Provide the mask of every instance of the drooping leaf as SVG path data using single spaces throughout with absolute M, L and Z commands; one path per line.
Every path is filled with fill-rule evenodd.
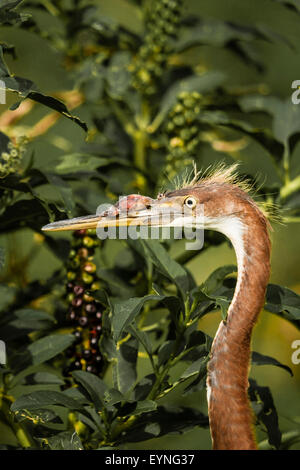
M 0 87 L 3 83 L 6 90 L 17 93 L 22 100 L 29 98 L 50 108 L 60 113 L 77 124 L 87 132 L 87 127 L 86 123 L 70 113 L 65 104 L 56 98 L 43 94 L 37 90 L 36 85 L 31 80 L 11 75 L 5 63 L 2 48 L 0 45 L 0 80 L 1 78 Z M 20 105 L 21 101 L 12 106 L 13 111 Z
M 273 365 L 281 368 L 285 370 L 290 373 L 291 376 L 293 376 L 293 373 L 291 369 L 286 365 L 282 364 L 277 360 L 276 359 L 269 356 L 266 356 L 254 351 L 252 353 L 252 358 L 251 360 L 252 364 L 257 365 Z
M 25 335 L 32 331 L 37 330 L 41 330 L 49 328 L 53 325 L 53 317 L 45 312 L 39 310 L 27 309 L 21 309 L 9 314 L 9 320 L 1 329 L 1 337 L 7 341 L 11 339 Z
M 92 402 L 97 410 L 101 410 L 103 408 L 104 398 L 105 392 L 107 391 L 107 387 L 105 383 L 98 377 L 94 374 L 84 371 L 74 371 L 72 374 L 76 381 L 80 383 L 88 393 L 91 398 Z
M 55 172 L 55 174 L 63 175 L 80 172 L 86 172 L 93 171 L 102 166 L 104 166 L 114 162 L 114 159 L 99 157 L 88 154 L 78 153 L 74 153 L 72 154 L 68 154 L 61 156 L 56 160 L 50 163 L 48 169 Z
M 122 407 L 117 407 L 118 409 L 118 415 L 121 416 L 138 416 L 144 413 L 148 413 L 157 409 L 157 404 L 155 401 L 151 400 L 141 400 L 143 401 L 133 402 L 129 402 L 125 403 Z
M 16 399 L 14 403 L 12 404 L 11 409 L 14 412 L 18 412 L 22 410 L 35 410 L 52 405 L 57 405 L 65 407 L 74 410 L 82 410 L 82 405 L 76 400 L 72 398 L 67 396 L 65 393 L 61 392 L 45 390 L 39 390 L 41 391 L 36 391 L 29 394 L 23 395 Z
M 119 442 L 137 442 L 146 440 L 172 433 L 183 433 L 196 426 L 207 428 L 208 424 L 208 418 L 202 413 L 194 409 L 186 407 L 180 407 L 159 406 L 156 411 L 143 414 L 139 420 L 129 429 L 125 435 L 119 438 Z
M 202 287 L 203 291 L 209 293 L 207 294 L 213 293 L 221 286 L 225 278 L 228 274 L 231 274 L 237 271 L 237 267 L 234 265 L 225 265 L 215 270 L 206 280 L 201 287 Z
M 281 432 L 279 429 L 277 412 L 274 403 L 272 395 L 268 387 L 259 386 L 254 379 L 249 379 L 250 386 L 248 390 L 249 396 L 251 401 L 254 408 L 255 413 L 259 422 L 263 423 L 266 429 L 268 434 L 268 438 L 270 445 L 278 449 L 279 449 L 281 442 Z
M 185 297 L 190 287 L 189 277 L 185 269 L 175 261 L 171 258 L 165 249 L 158 241 L 154 240 L 142 240 L 143 244 L 145 248 L 146 252 L 150 257 L 152 261 L 161 273 L 176 284 L 182 294 L 183 297 Z
M 300 0 L 273 0 L 286 6 L 297 12 L 300 12 Z
M 140 312 L 146 302 L 151 300 L 158 301 L 163 300 L 164 297 L 153 295 L 148 295 L 141 298 L 131 298 L 125 301 L 120 302 L 116 302 L 113 306 L 113 318 L 112 323 L 113 337 L 115 341 L 118 341 L 126 327 L 129 326 Z
M 39 339 L 30 344 L 26 349 L 14 356 L 12 365 L 15 370 L 20 370 L 31 365 L 35 365 L 40 364 L 47 361 L 51 359 L 66 349 L 73 343 L 75 339 L 72 334 L 58 334 L 54 335 L 49 335 Z
M 239 102 L 242 108 L 245 112 L 258 111 L 265 111 L 273 117 L 273 124 L 272 129 L 275 139 L 284 145 L 285 149 L 289 147 L 289 139 L 296 134 L 300 134 L 300 108 L 294 104 L 290 98 L 283 101 L 278 98 L 270 96 L 261 96 L 257 95 L 255 96 L 249 96 L 240 98 Z M 297 142 L 293 142 L 294 146 Z
M 298 328 L 300 328 L 300 296 L 291 290 L 287 288 L 277 285 L 273 284 L 269 284 L 267 288 L 265 309 L 270 312 L 274 313 L 288 320 L 294 324 Z

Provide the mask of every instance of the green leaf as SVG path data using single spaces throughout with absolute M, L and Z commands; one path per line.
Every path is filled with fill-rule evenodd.
M 116 351 L 116 355 L 115 359 L 113 363 L 113 376 L 114 386 L 124 395 L 134 384 L 136 380 L 137 376 L 136 368 L 138 348 L 138 342 L 135 338 L 131 338 L 119 346 Z
M 128 402 L 123 406 L 119 408 L 118 409 L 118 415 L 123 417 L 124 416 L 138 416 L 144 413 L 148 413 L 157 409 L 157 403 L 151 400 L 142 400 L 144 401 L 132 402 Z
M 65 407 L 74 410 L 82 410 L 83 406 L 76 400 L 68 396 L 62 392 L 53 391 L 49 390 L 39 390 L 41 391 L 36 391 L 29 394 L 23 395 L 15 400 L 10 409 L 14 412 L 18 412 L 22 410 L 35 410 L 52 405 L 56 405 Z
M 255 95 L 256 96 L 249 96 L 240 98 L 239 102 L 243 110 L 247 112 L 256 111 L 264 111 L 273 116 L 273 132 L 275 139 L 282 143 L 282 144 L 287 147 L 290 137 L 299 132 L 300 126 L 300 111 L 299 107 L 292 103 L 291 99 L 289 98 L 283 101 L 276 97 Z
M 135 386 L 133 394 L 135 400 L 142 400 L 146 399 L 153 386 L 155 382 L 156 378 L 155 374 L 149 374 L 141 379 L 139 383 Z
M 63 204 L 61 208 L 56 202 L 56 207 L 63 212 L 66 212 L 71 217 L 75 209 L 75 203 L 72 188 L 61 178 L 55 174 L 47 173 L 46 176 L 50 184 L 55 187 L 60 197 Z M 52 220 L 52 217 L 49 218 Z
M 72 374 L 76 381 L 80 383 L 88 393 L 94 405 L 97 410 L 101 410 L 103 408 L 104 400 L 104 396 L 107 390 L 106 384 L 98 377 L 94 374 L 88 372 L 82 371 L 73 371 Z
M 293 373 L 289 366 L 280 363 L 279 361 L 272 357 L 263 355 L 257 352 L 252 352 L 252 361 L 251 359 L 252 364 L 257 365 L 273 365 L 282 368 L 290 373 L 291 376 L 293 376 Z
M 145 350 L 148 354 L 150 357 L 152 354 L 152 345 L 148 335 L 143 331 L 138 329 L 138 328 L 135 322 L 133 322 L 128 328 L 127 326 L 127 331 L 131 334 L 144 346 Z
M 137 442 L 162 436 L 171 433 L 182 433 L 197 426 L 206 428 L 208 425 L 208 418 L 198 410 L 186 407 L 181 407 L 159 406 L 154 412 L 143 414 L 140 419 L 138 419 L 136 423 L 128 429 L 125 435 L 120 437 L 119 442 Z
M 84 448 L 82 443 L 78 435 L 74 430 L 74 432 L 70 431 L 65 431 L 51 437 L 47 437 L 46 441 L 50 448 L 50 449 L 55 450 L 84 450 Z
M 114 162 L 114 158 L 106 158 L 94 156 L 89 154 L 79 153 L 74 153 L 72 154 L 68 154 L 61 156 L 50 164 L 47 168 L 51 171 L 53 171 L 57 174 L 64 175 L 72 173 L 93 171 L 102 166 L 104 166 Z
M 265 310 L 279 315 L 293 323 L 297 328 L 300 328 L 300 296 L 291 290 L 287 288 L 277 285 L 273 284 L 269 284 L 267 288 Z
M 205 358 L 201 358 L 196 361 L 197 362 L 196 367 L 198 371 L 198 374 L 194 381 L 187 386 L 184 390 L 183 395 L 188 395 L 188 394 L 198 392 L 206 389 L 207 364 L 209 358 L 207 357 Z M 194 375 L 195 368 L 193 367 L 193 363 L 184 373 L 184 378 L 188 378 Z
M 154 295 L 148 295 L 141 298 L 132 298 L 125 301 L 120 302 L 116 302 L 113 306 L 113 317 L 112 321 L 113 339 L 117 342 L 121 336 L 123 332 L 133 321 L 140 312 L 144 305 L 147 301 L 154 300 L 158 301 L 163 299 L 163 297 Z
M 290 8 L 297 12 L 300 12 L 300 0 L 272 0 L 287 6 L 289 8 Z
M 63 385 L 65 384 L 64 380 L 57 375 L 56 374 L 42 371 L 28 375 L 26 378 L 26 384 L 49 384 Z
M 87 131 L 87 125 L 77 117 L 71 114 L 63 102 L 50 96 L 45 95 L 38 91 L 35 84 L 31 80 L 11 75 L 4 60 L 2 47 L 0 45 L 0 76 L 1 80 L 0 85 L 4 82 L 5 89 L 16 93 L 23 99 L 29 98 L 50 108 L 58 112 L 73 121 L 86 131 Z M 12 106 L 13 111 L 20 105 L 21 101 Z
M 209 276 L 201 287 L 204 291 L 206 293 L 211 294 L 209 293 L 213 293 L 221 286 L 222 286 L 224 280 L 227 275 L 232 273 L 237 272 L 237 267 L 234 265 L 226 265 L 219 268 L 218 268 Z
M 31 344 L 23 351 L 13 358 L 13 368 L 19 370 L 29 366 L 30 365 L 35 365 L 40 364 L 51 359 L 69 347 L 73 343 L 75 339 L 74 335 L 70 334 L 66 335 L 58 334 L 56 335 L 49 335 L 37 340 Z
M 9 286 L 5 284 L 0 284 L 0 310 L 3 311 L 12 303 L 15 298 L 16 294 L 16 288 Z
M 150 257 L 152 261 L 161 273 L 176 284 L 182 294 L 184 299 L 190 287 L 189 277 L 188 274 L 184 268 L 169 256 L 162 244 L 155 240 L 142 240 L 146 252 Z
M 39 310 L 27 309 L 21 309 L 14 312 L 9 315 L 9 321 L 1 329 L 1 335 L 5 340 L 9 340 L 20 336 L 25 335 L 32 331 L 37 330 L 41 330 L 50 328 L 53 324 L 53 317 L 47 313 Z
M 268 387 L 263 387 L 258 385 L 255 380 L 249 379 L 250 386 L 248 390 L 249 396 L 253 406 L 259 422 L 263 423 L 267 431 L 269 443 L 277 449 L 279 449 L 281 442 L 281 433 L 278 426 L 278 417 L 276 409 L 274 404 L 272 395 Z
M 143 17 L 141 9 L 139 6 L 127 0 L 110 0 L 109 2 L 106 0 L 99 0 L 97 4 L 99 4 L 100 16 L 108 16 L 114 20 L 127 30 L 135 34 L 141 34 L 144 28 L 143 21 Z
M 233 117 L 222 111 L 207 111 L 205 110 L 200 112 L 198 118 L 199 122 L 208 124 L 214 127 L 217 126 L 225 126 L 233 130 L 237 130 L 255 140 L 273 156 L 278 162 L 282 157 L 282 146 L 274 137 L 269 129 L 259 128 L 246 121 L 239 118 Z M 242 98 L 238 103 L 242 104 Z
M 167 340 L 159 347 L 158 354 L 158 365 L 159 367 L 167 362 L 170 357 L 170 356 L 174 349 L 175 341 L 176 340 Z

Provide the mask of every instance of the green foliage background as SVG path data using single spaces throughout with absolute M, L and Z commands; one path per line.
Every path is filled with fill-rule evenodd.
M 178 0 L 149 1 L 127 0 L 40 0 L 8 2 L 0 1 L 0 78 L 9 90 L 6 94 L 7 104 L 0 104 L 0 282 L 0 337 L 8 343 L 8 365 L 2 368 L 0 443 L 3 448 L 33 448 L 70 449 L 107 447 L 151 449 L 210 449 L 205 392 L 205 367 L 211 339 L 228 305 L 234 284 L 235 256 L 228 242 L 217 234 L 207 233 L 202 252 L 185 252 L 183 241 L 172 241 L 136 243 L 108 240 L 96 248 L 94 260 L 102 288 L 91 294 L 103 304 L 103 333 L 99 344 L 106 362 L 100 376 L 79 370 L 67 378 L 62 373 L 67 361 L 65 351 L 74 340 L 73 327 L 65 320 L 69 304 L 64 295 L 72 235 L 41 235 L 41 226 L 53 220 L 96 212 L 98 204 L 117 201 L 118 196 L 137 192 L 153 196 L 172 184 L 175 176 L 183 177 L 194 161 L 204 169 L 217 162 L 240 162 L 239 172 L 254 183 L 258 200 L 268 208 L 275 203 L 281 210 L 282 225 L 276 217 L 273 227 L 272 274 L 264 311 L 254 332 L 250 396 L 258 420 L 257 433 L 261 448 L 300 448 L 299 366 L 291 364 L 292 342 L 299 338 L 300 304 L 299 238 L 300 204 L 300 105 L 291 104 L 291 83 L 299 78 L 300 1 Z

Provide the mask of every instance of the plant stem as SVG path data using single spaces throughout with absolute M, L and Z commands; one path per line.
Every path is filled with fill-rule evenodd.
M 8 396 L 3 394 L 0 399 L 0 403 L 1 411 L 4 416 L 5 420 L 10 427 L 13 431 L 22 448 L 36 448 L 35 442 L 32 438 L 26 431 L 26 427 L 20 423 L 14 421 L 13 415 L 10 410 L 10 406 L 14 400 Z
M 300 176 L 299 174 L 296 178 L 291 181 L 286 182 L 286 184 L 282 187 L 280 191 L 280 195 L 281 199 L 285 200 L 286 199 L 294 193 L 300 190 Z

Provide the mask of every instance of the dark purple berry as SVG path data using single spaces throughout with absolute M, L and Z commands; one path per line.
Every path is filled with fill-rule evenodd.
M 96 308 L 95 304 L 91 303 L 90 303 L 86 305 L 85 308 L 86 312 L 89 313 L 94 313 L 96 312 Z
M 80 285 L 76 285 L 75 287 L 74 285 L 73 291 L 77 297 L 78 296 L 79 296 L 83 294 L 85 289 L 84 288 L 84 287 Z
M 80 317 L 79 317 L 78 321 L 79 325 L 83 327 L 87 325 L 88 323 L 88 318 L 86 316 L 82 316 Z
M 82 229 L 75 231 L 74 234 L 75 237 L 80 238 L 84 236 L 85 236 L 86 232 L 86 230 L 85 229 Z
M 98 343 L 98 338 L 96 337 L 94 337 L 90 339 L 90 345 L 93 347 L 97 347 Z
M 82 365 L 80 361 L 81 360 L 75 360 L 74 362 L 70 364 L 70 370 L 78 370 L 82 369 Z
M 102 363 L 102 356 L 98 354 L 94 359 L 94 361 L 98 364 Z
M 83 358 L 86 360 L 90 359 L 91 355 L 91 350 L 89 349 L 84 349 L 82 353 Z
M 83 301 L 82 298 L 78 297 L 77 297 L 73 299 L 72 302 L 72 306 L 76 308 L 82 307 L 81 306 Z
M 102 317 L 102 312 L 98 311 L 97 311 L 95 315 L 96 319 L 99 319 L 99 321 Z
M 91 373 L 96 374 L 97 372 L 97 368 L 93 365 L 89 365 L 91 364 L 87 365 L 86 371 Z
M 102 330 L 102 326 L 101 325 L 97 325 L 95 328 L 97 333 L 100 334 Z

